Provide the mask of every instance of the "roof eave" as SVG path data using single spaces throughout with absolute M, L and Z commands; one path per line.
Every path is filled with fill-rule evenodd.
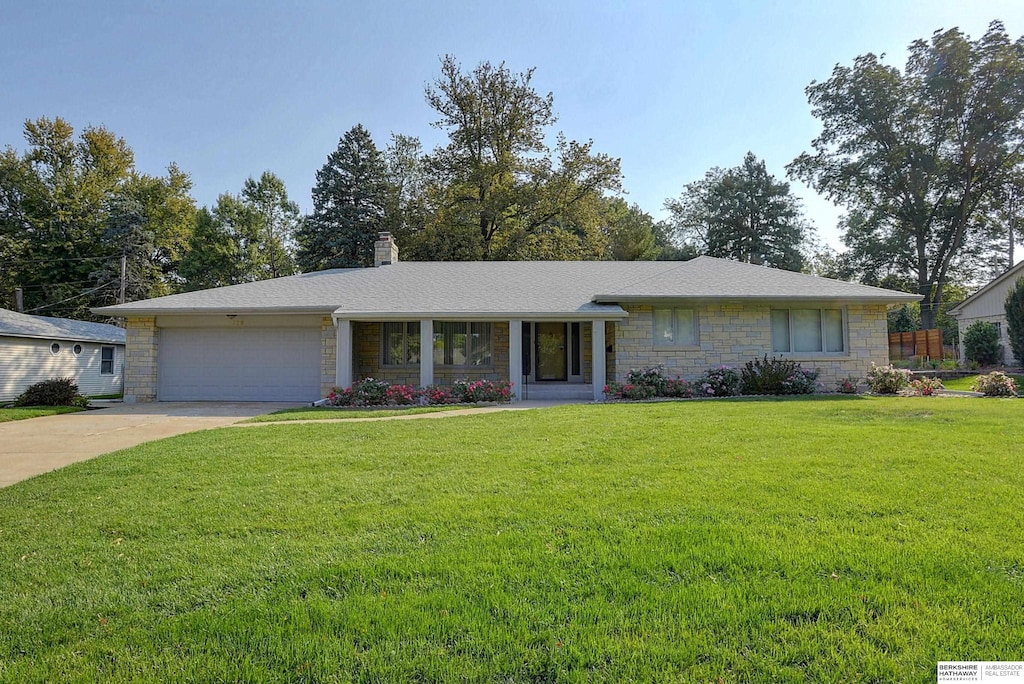
M 795 301 L 837 301 L 883 303 L 903 303 L 916 302 L 923 299 L 922 295 L 906 293 L 896 293 L 892 295 L 854 296 L 806 295 L 623 295 L 597 295 L 591 300 L 597 303 L 649 303 L 653 302 L 686 300 L 695 301 L 733 301 L 756 302 Z
M 415 311 L 389 312 L 375 311 L 351 311 L 340 309 L 334 311 L 332 317 L 336 320 L 371 321 L 396 321 L 429 319 L 434 320 L 487 321 L 528 320 L 585 321 L 600 320 L 619 320 L 630 316 L 627 312 L 616 306 L 605 310 L 596 311 L 546 312 L 518 311 L 497 311 L 491 312 L 469 311 L 435 311 L 429 312 Z
M 281 315 L 286 314 L 297 314 L 301 315 L 318 314 L 328 316 L 334 311 L 334 307 L 329 306 L 305 307 L 172 307 L 150 308 L 122 308 L 118 306 L 91 308 L 90 311 L 96 314 L 122 318 L 144 316 L 152 316 L 186 314 L 210 315 L 267 314 Z
M 54 340 L 77 342 L 90 342 L 102 344 L 108 344 L 123 345 L 127 342 L 123 339 L 98 338 L 91 336 L 80 336 L 68 334 L 48 335 L 25 333 L 6 331 L 0 331 L 0 337 L 22 338 L 31 339 Z

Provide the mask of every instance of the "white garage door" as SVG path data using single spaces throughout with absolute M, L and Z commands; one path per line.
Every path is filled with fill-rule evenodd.
M 223 329 L 199 328 L 162 328 L 158 343 L 158 399 L 164 401 L 312 401 L 320 398 L 320 329 L 269 328 Z

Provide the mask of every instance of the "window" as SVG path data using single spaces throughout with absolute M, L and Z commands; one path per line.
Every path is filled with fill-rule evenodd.
M 772 351 L 786 353 L 845 353 L 845 327 L 842 309 L 772 309 L 771 317 Z
M 676 347 L 691 346 L 696 346 L 698 342 L 696 315 L 694 309 L 661 309 L 657 308 L 653 310 L 654 328 L 654 346 Z
M 387 322 L 383 324 L 383 352 L 382 365 L 389 366 L 416 365 L 420 363 L 420 322 Z
M 115 351 L 114 347 L 109 347 L 105 346 L 101 348 L 101 363 L 100 374 L 114 374 L 114 357 Z
M 434 365 L 453 366 L 492 366 L 492 323 L 438 321 L 434 323 L 433 346 Z
M 54 355 L 58 355 L 61 351 L 61 345 L 57 342 L 53 342 L 50 347 L 50 353 Z
M 72 351 L 75 356 L 78 356 L 82 354 L 83 349 L 82 345 L 76 343 L 73 347 Z

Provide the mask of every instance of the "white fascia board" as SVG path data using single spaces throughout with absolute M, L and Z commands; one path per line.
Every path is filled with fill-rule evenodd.
M 375 321 L 400 321 L 419 320 L 428 318 L 434 320 L 496 321 L 521 320 L 587 321 L 600 320 L 616 320 L 628 318 L 628 313 L 619 307 L 607 310 L 588 312 L 485 312 L 391 312 L 369 311 L 351 311 L 340 309 L 333 312 L 332 317 L 336 320 Z
M 888 304 L 917 302 L 923 299 L 922 295 L 906 293 L 889 296 L 861 297 L 848 297 L 793 295 L 721 296 L 662 296 L 658 295 L 642 296 L 596 295 L 593 301 L 597 303 L 642 304 L 663 303 L 668 304 L 677 302 L 696 303 L 786 303 L 790 305 L 803 302 L 814 303 L 819 306 L 823 303 L 864 304 Z

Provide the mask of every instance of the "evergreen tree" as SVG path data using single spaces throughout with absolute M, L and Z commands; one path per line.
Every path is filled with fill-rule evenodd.
M 361 125 L 356 125 L 341 138 L 336 149 L 316 175 L 316 184 L 312 191 L 314 210 L 296 237 L 299 245 L 297 260 L 300 268 L 305 272 L 334 268 L 373 266 L 373 249 L 378 233 L 383 228 L 389 206 L 396 215 L 401 210 L 401 198 L 390 196 L 384 160 L 367 130 Z
M 258 280 L 280 277 L 294 274 L 296 270 L 292 247 L 301 222 L 298 205 L 289 199 L 283 180 L 266 170 L 257 181 L 251 177 L 245 181 L 240 198 L 241 208 L 239 215 L 245 238 L 245 250 L 252 280 Z
M 809 238 L 811 229 L 803 218 L 799 200 L 791 194 L 788 184 L 777 180 L 767 172 L 765 163 L 748 152 L 742 165 L 729 169 L 716 168 L 709 171 L 704 179 L 688 184 L 680 198 L 666 201 L 674 228 L 685 244 L 690 244 L 701 254 L 796 271 L 802 270 L 804 260 L 801 250 Z
M 1005 309 L 1007 321 L 1007 333 L 1010 346 L 1014 356 L 1019 364 L 1024 364 L 1024 276 L 1017 280 L 1013 289 L 1009 292 L 1005 301 Z

